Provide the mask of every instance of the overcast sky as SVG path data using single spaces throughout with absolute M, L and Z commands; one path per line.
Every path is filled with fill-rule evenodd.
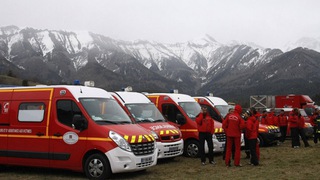
M 19 27 L 30 27 L 38 29 L 64 30 L 71 31 L 86 30 L 116 39 L 127 40 L 135 40 L 139 39 L 162 42 L 164 43 L 183 42 L 201 37 L 208 34 L 221 43 L 226 43 L 232 40 L 253 42 L 265 47 L 280 47 L 289 41 L 293 42 L 302 37 L 309 37 L 320 38 L 320 0 L 0 0 L 0 26 L 15 25 Z

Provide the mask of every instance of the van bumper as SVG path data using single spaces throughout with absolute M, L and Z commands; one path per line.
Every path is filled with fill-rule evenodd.
M 279 132 L 275 132 L 277 133 L 259 133 L 259 134 L 261 137 L 264 143 L 264 145 L 269 145 L 277 143 L 280 137 L 281 137 L 281 133 Z
M 169 142 L 165 143 L 161 142 L 157 142 L 158 154 L 158 159 L 165 158 L 175 157 L 183 154 L 183 147 L 184 149 L 183 139 L 179 140 L 181 141 L 173 142 Z
M 158 148 L 155 148 L 154 153 L 152 154 L 139 156 L 135 156 L 132 152 L 125 151 L 118 147 L 115 148 L 105 153 L 109 160 L 112 173 L 129 172 L 137 171 L 145 169 L 152 166 L 156 165 L 157 161 L 157 156 Z

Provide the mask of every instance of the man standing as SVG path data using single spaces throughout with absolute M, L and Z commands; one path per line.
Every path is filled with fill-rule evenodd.
M 246 125 L 246 131 L 245 135 L 246 135 L 248 145 L 250 152 L 250 164 L 254 165 L 255 166 L 259 165 L 259 163 L 257 153 L 257 140 L 258 136 L 259 122 L 257 119 L 256 115 L 257 111 L 256 112 L 255 108 L 251 108 L 250 110 L 246 111 L 245 116 L 246 120 L 247 118 Z
M 208 145 L 209 152 L 208 153 L 209 163 L 214 165 L 215 164 L 213 154 L 213 145 L 212 136 L 214 132 L 214 121 L 211 117 L 209 113 L 207 113 L 207 107 L 202 105 L 200 114 L 197 116 L 196 121 L 198 127 L 199 135 L 199 140 L 200 144 L 199 149 L 201 161 L 202 165 L 205 165 L 206 160 L 206 156 L 204 148 L 205 142 L 206 141 Z
M 282 108 L 278 117 L 280 130 L 281 134 L 280 141 L 282 143 L 285 141 L 287 132 L 288 122 L 288 118 L 285 114 L 283 109 Z
M 320 141 L 320 109 L 316 109 L 316 113 L 315 111 L 314 115 L 311 120 L 314 130 L 314 139 L 313 139 L 315 144 L 319 143 L 318 142 L 319 139 Z
M 227 167 L 231 166 L 230 165 L 230 159 L 232 148 L 232 144 L 234 144 L 235 148 L 234 166 L 241 167 L 240 160 L 241 140 L 241 130 L 245 127 L 245 123 L 243 119 L 241 118 L 240 114 L 242 113 L 242 109 L 240 105 L 236 105 L 233 113 L 228 114 L 223 122 L 223 128 L 226 134 L 227 138 L 227 145 L 225 161 Z
M 300 147 L 299 132 L 299 110 L 296 108 L 295 107 L 291 113 L 290 112 L 289 118 L 288 120 L 290 124 L 289 125 L 291 133 L 292 144 L 292 148 L 298 148 Z

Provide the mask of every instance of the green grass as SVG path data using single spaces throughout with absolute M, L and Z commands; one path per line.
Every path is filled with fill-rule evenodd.
M 298 149 L 291 148 L 291 143 L 289 139 L 285 143 L 279 146 L 267 147 L 260 148 L 261 153 L 260 166 L 254 166 L 248 165 L 248 159 L 244 159 L 246 153 L 242 152 L 242 156 L 241 163 L 244 167 L 226 167 L 221 154 L 216 154 L 215 156 L 216 166 L 210 165 L 201 166 L 200 159 L 183 157 L 183 156 L 177 157 L 173 159 L 160 160 L 157 165 L 146 170 L 146 171 L 127 173 L 116 174 L 112 175 L 111 179 L 164 179 L 168 180 L 193 179 L 231 179 L 235 180 L 240 179 L 313 179 L 319 179 L 318 173 L 320 165 L 320 145 L 313 145 L 310 139 L 309 143 L 314 146 L 310 148 L 302 147 Z M 86 179 L 84 174 L 63 170 L 45 169 L 37 168 L 15 167 L 5 167 L 1 167 L 0 175 L 0 179 L 11 179 L 54 180 L 75 180 Z

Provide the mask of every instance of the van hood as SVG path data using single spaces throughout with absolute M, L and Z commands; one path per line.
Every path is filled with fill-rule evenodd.
M 156 131 L 167 130 L 178 130 L 178 128 L 166 122 L 161 122 L 157 123 L 140 123 L 139 125 L 143 127 L 156 132 Z
M 214 133 L 224 133 L 224 131 L 222 127 L 222 123 L 221 123 L 218 121 L 214 120 L 214 130 L 215 128 Z
M 166 139 L 167 136 L 173 136 L 175 137 L 170 137 L 171 140 L 181 139 L 181 133 L 179 129 L 177 127 L 170 124 L 166 122 L 160 122 L 156 123 L 140 123 L 139 125 L 146 129 L 154 131 L 161 139 Z M 168 138 L 167 140 L 169 140 Z

